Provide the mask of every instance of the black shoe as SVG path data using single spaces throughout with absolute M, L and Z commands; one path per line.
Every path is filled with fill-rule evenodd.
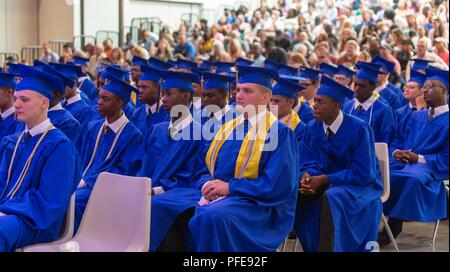
M 395 240 L 402 231 L 402 229 L 403 221 L 399 219 L 391 218 L 388 220 L 388 224 L 392 232 L 394 238 Z M 388 245 L 392 242 L 391 241 L 388 234 L 386 230 L 386 228 L 383 228 L 382 232 L 379 233 L 377 241 L 380 247 L 383 247 Z
M 288 239 L 292 240 L 297 239 L 297 237 L 295 231 L 291 231 L 288 237 Z
M 377 241 L 380 247 L 384 247 L 390 244 L 391 242 L 391 241 L 388 234 L 387 233 L 386 229 L 384 228 L 378 235 Z

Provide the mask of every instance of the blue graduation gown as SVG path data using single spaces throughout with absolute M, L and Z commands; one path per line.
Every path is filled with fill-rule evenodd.
M 152 178 L 152 187 L 163 187 L 165 193 L 158 195 L 152 196 L 151 233 L 151 238 L 150 251 L 156 251 L 172 225 L 180 214 L 190 208 L 195 206 L 201 198 L 201 185 L 195 184 L 194 179 L 198 160 L 199 152 L 203 144 L 200 138 L 192 140 L 175 140 L 169 137 L 168 130 L 170 122 L 165 122 L 154 125 L 151 136 L 147 140 L 141 169 L 137 176 L 148 177 Z M 180 135 L 193 136 L 194 132 L 198 133 L 202 130 L 200 124 L 193 122 L 181 132 Z
M 24 125 L 21 122 L 14 119 L 14 113 L 3 120 L 0 121 L 0 144 L 4 137 L 11 135 L 17 132 L 22 129 Z
M 298 112 L 298 114 L 300 118 L 303 123 L 307 124 L 312 120 L 314 120 L 313 110 L 307 102 L 302 102 L 302 106 L 300 108 Z
M 75 144 L 77 144 L 81 135 L 82 128 L 80 124 L 70 113 L 70 112 L 64 109 L 59 110 L 48 111 L 48 117 L 54 126 L 59 129 Z
M 398 88 L 398 87 L 391 83 L 389 83 L 388 86 L 397 96 L 398 101 L 399 103 L 399 107 L 405 106 L 408 102 L 404 97 L 402 89 Z
M 401 124 L 397 133 L 395 139 L 390 147 L 390 155 L 397 149 L 402 150 L 407 150 L 411 149 L 413 153 L 423 155 L 427 164 L 407 164 L 399 161 L 391 156 L 390 160 L 391 192 L 389 200 L 384 204 L 384 212 L 388 216 L 405 220 L 424 222 L 432 222 L 447 217 L 446 196 L 443 180 L 448 178 L 449 168 L 449 112 L 434 118 L 432 121 L 428 121 L 428 111 L 420 111 L 411 113 L 410 117 Z
M 396 123 L 400 125 L 400 124 L 404 123 L 406 119 L 408 119 L 413 111 L 409 104 L 408 102 L 408 104 L 396 110 L 395 115 L 396 119 Z
M 334 252 L 349 251 L 364 251 L 367 242 L 376 241 L 382 208 L 380 197 L 383 192 L 383 186 L 381 180 L 377 175 L 377 165 L 373 133 L 368 124 L 355 117 L 344 114 L 344 121 L 336 134 L 328 142 L 322 122 L 309 122 L 300 151 L 300 177 L 309 172 L 310 176 L 328 175 L 330 185 L 324 193 L 328 200 L 334 227 Z M 303 206 L 297 205 L 295 225 L 295 230 L 305 251 L 318 251 L 319 231 L 320 198 L 304 202 Z M 299 204 L 301 199 L 304 195 L 299 195 Z
M 215 179 L 219 179 L 229 183 L 230 195 L 223 199 L 195 209 L 195 213 L 189 224 L 189 233 L 192 240 L 192 250 L 199 252 L 253 252 L 276 251 L 292 229 L 298 186 L 298 164 L 292 162 L 298 161 L 298 144 L 291 129 L 277 121 L 277 129 L 278 143 L 276 149 L 272 151 L 263 151 L 259 165 L 259 176 L 255 179 L 235 179 L 235 167 L 240 148 L 243 140 L 229 140 L 225 141 L 217 157 L 215 168 L 214 179 L 210 176 L 206 168 L 205 160 L 203 160 L 199 173 L 205 173 L 199 180 L 200 184 Z M 248 127 L 244 126 L 244 133 L 248 132 Z
M 93 81 L 88 78 L 84 78 L 78 83 L 81 84 L 79 87 L 79 88 L 85 95 L 86 93 L 87 99 L 88 97 L 90 101 L 93 101 L 97 96 L 97 88 L 93 82 Z
M 379 91 L 380 96 L 387 101 L 389 106 L 391 106 L 392 109 L 395 110 L 401 107 L 399 100 L 399 99 L 396 93 L 388 87 L 387 87 L 380 92 Z
M 92 112 L 91 108 L 85 101 L 81 100 L 66 106 L 65 109 L 70 112 L 75 119 L 79 122 L 82 128 L 87 128 L 88 124 L 92 121 L 94 121 L 94 112 Z
M 151 130 L 153 126 L 154 125 L 159 123 L 168 121 L 170 120 L 170 116 L 162 109 L 158 110 L 160 111 L 155 113 L 148 116 L 147 117 L 146 105 L 143 105 L 135 109 L 130 121 L 139 129 L 144 136 L 147 135 L 151 135 Z
M 106 135 L 102 134 L 94 161 L 87 172 L 82 178 L 86 182 L 87 186 L 76 190 L 76 194 L 75 225 L 77 230 L 90 195 L 99 174 L 103 172 L 107 172 L 115 174 L 130 176 L 135 176 L 140 166 L 140 158 L 136 155 L 139 150 L 142 139 L 142 135 L 132 123 L 128 123 L 123 130 L 109 159 L 105 161 L 107 155 L 117 134 L 111 131 Z M 92 156 L 98 133 L 105 120 L 99 120 L 89 124 L 83 144 L 82 161 L 83 159 L 82 168 L 84 172 Z
M 76 158 L 76 152 L 74 146 L 60 130 L 54 129 L 49 132 L 39 147 L 20 188 L 11 200 L 7 196 L 17 181 L 28 158 L 42 134 L 30 138 L 27 143 L 22 139 L 19 145 L 11 175 L 10 183 L 6 186 L 7 175 L 9 166 L 16 142 L 21 134 L 18 133 L 4 138 L 0 148 L 0 192 L 7 191 L 0 199 L 0 212 L 8 216 L 0 216 L 0 252 L 10 252 L 29 245 L 53 241 L 58 238 L 64 217 L 72 194 L 80 177 L 80 166 Z
M 389 145 L 392 141 L 394 137 L 395 133 L 396 121 L 394 114 L 391 108 L 381 100 L 376 100 L 373 104 L 371 108 L 366 111 L 363 109 L 359 111 L 354 108 L 355 100 L 352 100 L 344 104 L 343 108 L 343 112 L 350 115 L 355 116 L 368 123 L 370 122 L 370 126 L 372 127 L 374 134 L 375 142 L 381 142 L 386 143 Z

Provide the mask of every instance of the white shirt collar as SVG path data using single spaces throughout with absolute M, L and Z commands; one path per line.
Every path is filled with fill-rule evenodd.
M 157 108 L 157 103 L 153 104 L 152 106 L 149 106 L 147 103 L 146 106 L 146 114 L 149 115 L 149 113 L 154 114 L 156 112 Z
M 249 118 L 248 119 L 250 126 L 252 127 L 259 121 L 265 120 L 265 115 L 267 114 L 267 110 L 265 110 Z M 240 117 L 239 125 L 243 123 L 245 121 L 245 117 L 243 113 Z
M 214 114 L 214 118 L 217 120 L 221 120 L 223 116 L 225 116 L 231 109 L 231 107 L 227 104 L 228 105 L 224 105 L 226 106 L 220 110 L 215 112 Z
M 368 111 L 375 102 L 376 101 L 374 96 L 372 94 L 372 96 L 365 101 L 366 102 L 360 103 L 355 97 L 355 102 L 354 109 L 357 109 L 360 105 L 366 111 Z
M 183 131 L 186 127 L 188 127 L 193 121 L 192 115 L 190 113 L 187 117 L 180 122 L 179 120 L 175 121 L 176 125 L 171 121 L 169 125 L 169 129 L 171 130 L 171 129 L 175 128 L 177 132 Z
M 75 103 L 81 100 L 82 100 L 81 96 L 79 93 L 73 97 L 68 99 L 67 101 L 67 105 L 70 105 Z
M 339 129 L 342 124 L 344 117 L 344 116 L 341 110 L 338 116 L 334 122 L 329 126 L 328 126 L 324 123 L 323 122 L 323 127 L 326 135 L 328 128 L 329 127 L 334 134 L 338 134 L 337 133 Z
M 62 103 L 58 103 L 58 104 L 53 107 L 54 108 L 49 109 L 49 112 L 60 110 L 63 110 L 63 108 L 61 104 Z
M 2 112 L 0 111 L 2 119 L 6 119 L 7 118 L 11 115 L 14 114 L 15 110 L 15 107 L 13 106 L 11 107 L 4 112 Z
M 302 102 L 300 101 L 299 100 L 297 104 L 293 109 L 293 111 L 298 112 L 300 111 L 298 110 L 300 110 L 302 106 Z
M 49 121 L 51 120 L 47 118 L 47 119 L 40 124 L 31 129 L 30 131 L 26 125 L 26 130 L 24 131 L 28 131 L 31 135 L 33 137 L 40 134 L 42 134 L 53 124 Z
M 384 90 L 386 89 L 389 84 L 389 81 L 386 81 L 386 82 L 381 85 L 382 86 L 376 87 L 374 91 L 378 91 L 376 92 L 380 93 Z
M 122 111 L 122 114 L 120 118 L 118 120 L 111 124 L 108 123 L 107 119 L 105 120 L 106 126 L 110 128 L 113 132 L 117 134 L 120 129 L 124 124 L 128 122 L 128 119 L 124 113 Z
M 433 118 L 435 118 L 449 111 L 449 106 L 447 103 L 446 105 L 440 106 L 435 108 L 434 110 L 434 114 Z

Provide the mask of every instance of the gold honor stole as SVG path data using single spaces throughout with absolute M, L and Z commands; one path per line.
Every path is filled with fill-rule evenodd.
M 259 164 L 268 133 L 270 129 L 278 119 L 271 113 L 267 111 L 265 118 L 261 118 L 264 120 L 258 120 L 257 124 L 250 129 L 242 143 L 237 160 L 235 170 L 234 178 L 239 179 L 241 178 L 256 179 L 259 173 Z M 224 124 L 216 135 L 208 151 L 206 158 L 206 164 L 212 177 L 214 177 L 214 170 L 217 157 L 225 141 L 227 140 L 238 125 L 241 119 L 237 118 L 225 124 Z
M 380 93 L 377 91 L 373 91 L 373 96 L 374 94 L 375 101 L 379 99 L 380 97 Z
M 289 127 L 292 131 L 296 131 L 295 130 L 301 121 L 300 117 L 298 115 L 295 111 L 291 111 L 290 115 L 289 116 L 283 123 Z
M 298 99 L 299 103 L 303 103 L 307 102 L 305 98 L 302 96 Z M 309 104 L 311 108 L 314 107 L 314 102 L 313 102 Z

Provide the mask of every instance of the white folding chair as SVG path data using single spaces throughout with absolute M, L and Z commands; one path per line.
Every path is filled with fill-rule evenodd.
M 383 181 L 384 187 L 384 191 L 381 197 L 382 203 L 384 203 L 389 199 L 390 193 L 390 178 L 388 146 L 386 143 L 375 143 L 375 149 L 377 158 L 380 164 L 381 176 Z M 389 226 L 386 218 L 383 212 L 381 218 L 390 239 L 394 246 L 396 251 L 399 252 L 399 249 L 395 239 Z
M 151 196 L 150 189 L 151 184 L 150 179 L 123 176 L 107 173 L 101 173 L 97 180 L 90 197 L 78 231 L 75 237 L 67 242 L 45 245 L 39 245 L 26 248 L 25 252 L 148 252 L 150 243 L 150 200 Z
M 431 244 L 434 249 L 436 243 L 437 233 L 439 226 L 440 220 L 438 220 L 435 225 L 433 235 Z M 444 183 L 445 188 L 447 196 L 447 200 L 449 200 L 449 180 L 445 180 Z

